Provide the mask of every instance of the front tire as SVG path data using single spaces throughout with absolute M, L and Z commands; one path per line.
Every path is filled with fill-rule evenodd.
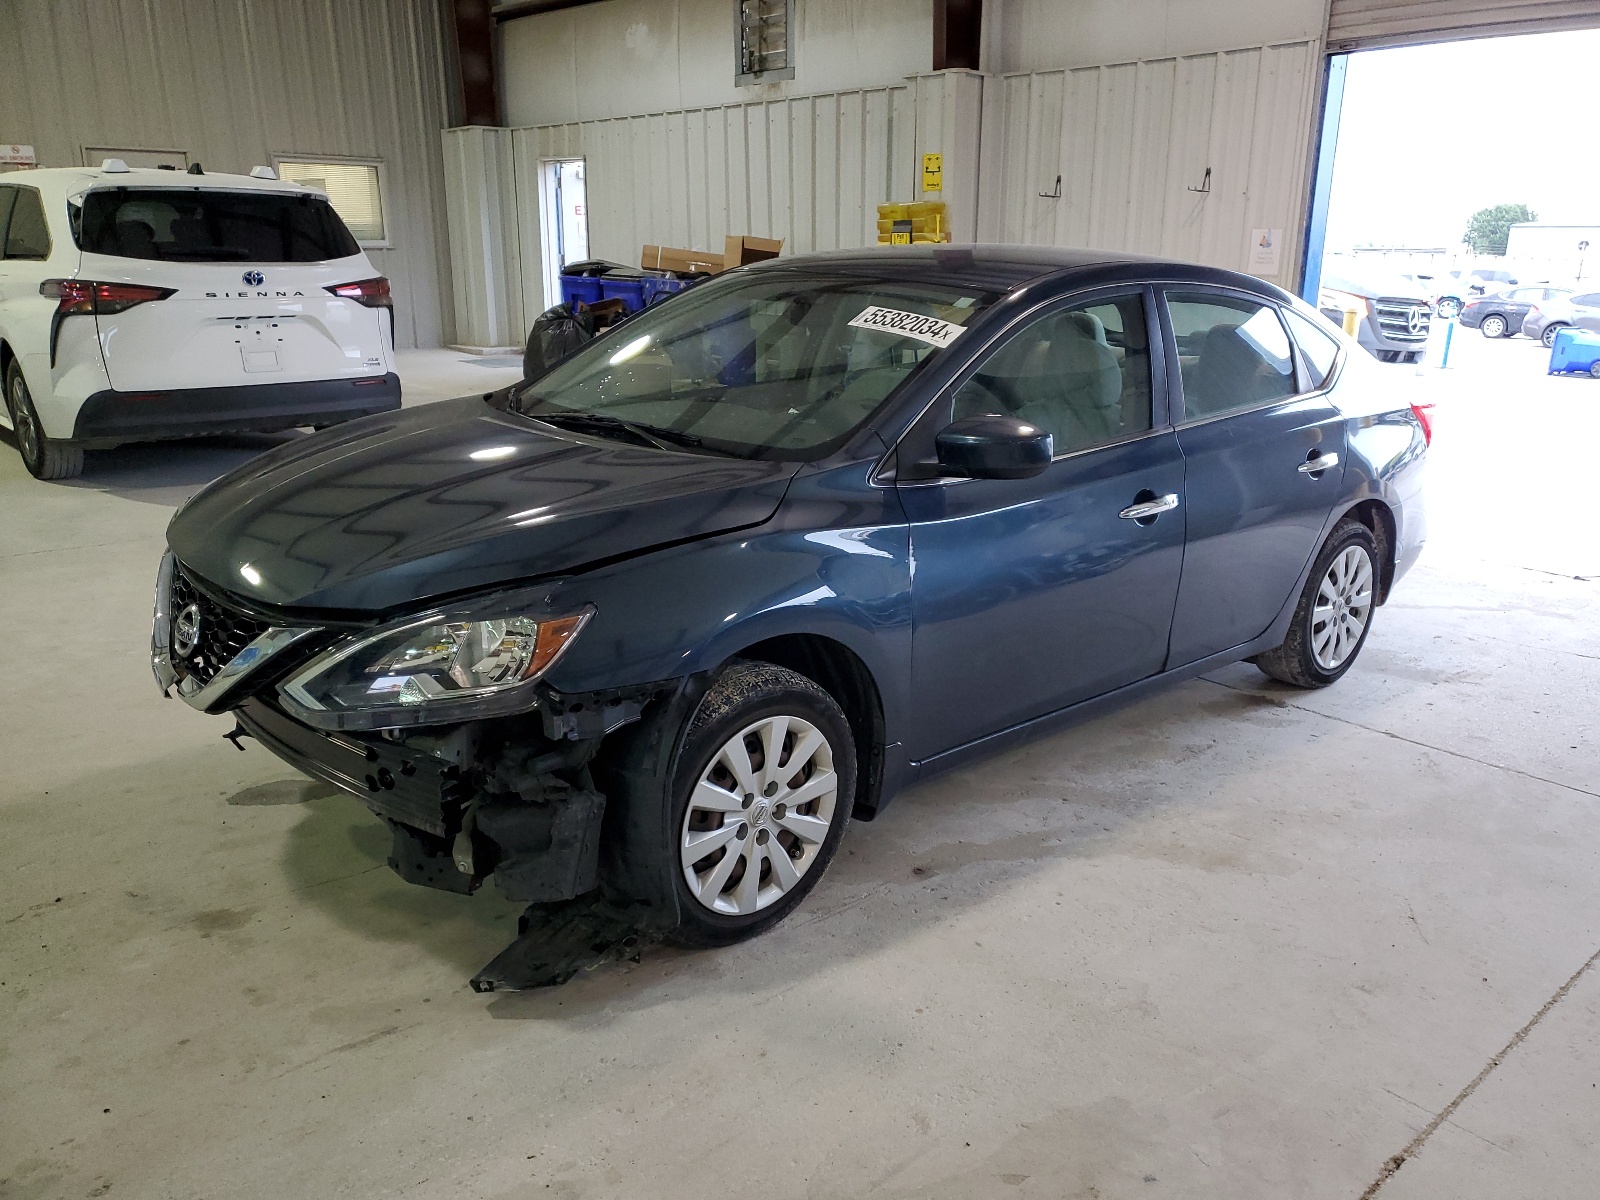
M 81 474 L 84 462 L 84 453 L 81 447 L 46 437 L 41 426 L 19 363 L 14 360 L 8 366 L 5 381 L 5 392 L 7 405 L 20 454 L 26 467 L 33 476 L 43 481 L 71 478 Z
M 1446 319 L 1458 316 L 1462 308 L 1461 300 L 1451 297 L 1446 297 L 1440 299 L 1437 309 L 1437 315 Z
M 1376 601 L 1378 558 L 1376 543 L 1371 532 L 1356 520 L 1345 519 L 1334 528 L 1314 563 L 1282 645 L 1250 660 L 1267 676 L 1303 688 L 1320 688 L 1334 683 L 1350 668 L 1364 646 Z
M 836 851 L 848 821 L 855 791 L 856 752 L 848 721 L 836 701 L 813 681 L 785 668 L 758 662 L 735 662 L 722 675 L 697 707 L 680 750 L 672 791 L 673 870 L 681 922 L 670 936 L 681 944 L 704 947 L 727 945 L 764 932 L 795 908 L 823 874 Z
M 1496 339 L 1507 336 L 1508 326 L 1506 319 L 1498 314 L 1491 314 L 1483 319 L 1479 329 L 1485 338 Z

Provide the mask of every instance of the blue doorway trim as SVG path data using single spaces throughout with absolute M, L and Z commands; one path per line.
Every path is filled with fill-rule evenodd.
M 1300 294 L 1312 307 L 1317 307 L 1324 254 L 1327 217 L 1339 131 L 1348 59 L 1348 54 L 1329 55 L 1323 96 L 1322 119 L 1316 151 L 1316 165 L 1302 262 L 1303 266 Z

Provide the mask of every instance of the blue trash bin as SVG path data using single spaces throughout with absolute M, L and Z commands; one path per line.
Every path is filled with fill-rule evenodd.
M 1567 327 L 1558 331 L 1553 341 L 1547 374 L 1583 373 L 1600 379 L 1600 334 L 1576 327 Z

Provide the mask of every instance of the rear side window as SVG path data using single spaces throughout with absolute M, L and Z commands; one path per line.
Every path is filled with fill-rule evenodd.
M 1600 305 L 1600 293 L 1589 293 L 1587 294 L 1575 295 L 1570 298 L 1571 303 L 1580 305 L 1589 306 Z
M 1273 305 L 1232 296 L 1173 292 L 1166 297 L 1179 353 L 1184 397 L 1184 417 L 1190 421 L 1260 406 L 1296 393 L 1294 362 L 1287 335 Z
M 1308 377 L 1309 390 L 1316 390 L 1325 384 L 1337 358 L 1340 345 L 1333 336 L 1310 320 L 1290 309 L 1284 309 L 1284 315 L 1295 344 L 1299 348 Z
M 17 188 L 6 235 L 5 254 L 6 259 L 25 259 L 42 260 L 48 258 L 50 253 L 50 239 L 43 206 L 38 192 L 27 188 Z
M 277 263 L 318 262 L 359 254 L 359 246 L 327 201 L 319 196 L 266 192 L 207 191 L 172 188 L 120 188 L 90 192 L 84 199 L 79 240 L 84 252 L 136 259 L 182 262 L 244 262 Z

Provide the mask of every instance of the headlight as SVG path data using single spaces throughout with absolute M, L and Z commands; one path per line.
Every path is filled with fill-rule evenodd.
M 436 613 L 376 632 L 322 654 L 279 689 L 286 710 L 304 722 L 320 728 L 370 729 L 465 720 L 520 711 L 532 702 L 527 689 L 554 664 L 592 615 L 588 612 L 557 618 L 517 615 L 456 620 L 457 613 Z

